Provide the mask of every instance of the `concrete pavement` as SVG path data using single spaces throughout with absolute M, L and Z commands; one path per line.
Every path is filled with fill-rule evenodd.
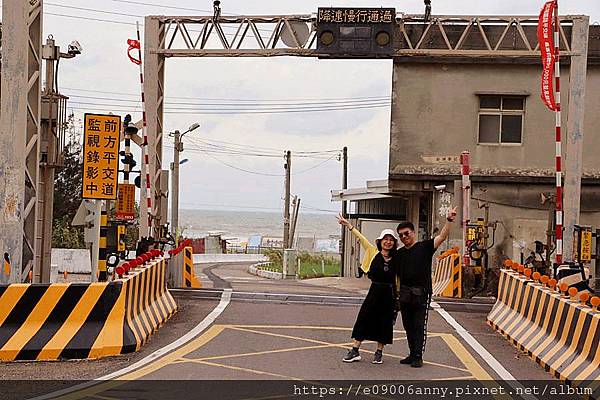
M 221 308 L 217 318 L 194 339 L 164 356 L 156 359 L 120 378 L 147 381 L 160 381 L 168 387 L 178 380 L 204 381 L 213 380 L 278 380 L 306 382 L 329 380 L 343 380 L 347 382 L 364 382 L 376 379 L 400 381 L 458 382 L 484 386 L 500 376 L 490 365 L 488 356 L 476 352 L 438 312 L 430 311 L 429 332 L 424 368 L 416 369 L 398 364 L 399 359 L 406 355 L 407 347 L 401 322 L 396 323 L 394 344 L 386 347 L 382 366 L 370 364 L 375 344 L 366 342 L 361 351 L 363 358 L 362 362 L 347 364 L 340 361 L 351 344 L 350 333 L 368 283 L 367 279 L 345 278 L 322 278 L 312 281 L 270 281 L 246 274 L 247 264 L 226 264 L 201 267 L 203 283 L 209 280 L 213 289 L 172 291 L 182 310 L 138 352 L 130 357 L 117 357 L 99 361 L 86 361 L 74 363 L 46 363 L 0 364 L 0 376 L 6 378 L 93 379 L 126 367 L 174 341 L 199 323 L 210 313 L 214 314 L 219 300 L 225 291 L 231 290 L 231 301 Z M 485 324 L 486 312 L 465 309 L 449 313 L 510 374 L 518 379 L 549 380 L 550 376 L 528 358 L 522 356 L 506 341 Z M 126 398 L 142 389 L 132 386 L 118 388 L 115 382 L 71 394 L 68 398 Z M 239 387 L 240 395 L 249 394 Z M 159 393 L 157 389 L 146 395 Z

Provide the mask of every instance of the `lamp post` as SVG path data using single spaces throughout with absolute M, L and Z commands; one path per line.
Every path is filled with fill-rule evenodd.
M 172 184 L 171 205 L 171 232 L 177 243 L 178 241 L 178 230 L 179 184 L 179 165 L 187 161 L 187 158 L 180 162 L 180 154 L 184 149 L 182 140 L 184 135 L 196 129 L 200 126 L 198 123 L 193 123 L 185 132 L 181 133 L 177 130 L 169 134 L 169 135 L 174 137 L 174 156 L 173 161 L 171 164 Z

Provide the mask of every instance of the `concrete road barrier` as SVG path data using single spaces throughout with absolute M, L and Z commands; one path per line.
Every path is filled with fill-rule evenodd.
M 436 264 L 436 268 L 433 274 L 432 279 L 433 296 L 439 296 L 453 298 L 462 298 L 462 270 L 461 257 L 458 253 L 458 248 L 454 248 L 445 252 L 439 256 Z
M 600 386 L 600 346 L 598 345 L 600 337 L 600 313 L 598 309 L 600 298 L 596 297 L 590 299 L 588 295 L 577 296 L 577 289 L 569 288 L 566 284 L 558 288 L 556 280 L 532 272 L 521 265 L 509 261 L 504 265 L 510 268 L 501 269 L 497 301 L 487 318 L 490 325 L 549 372 L 557 378 L 574 384 L 587 386 L 592 380 Z
M 177 311 L 177 305 L 166 288 L 164 259 L 160 257 L 152 261 L 149 255 L 146 260 L 136 265 L 121 278 L 110 282 L 87 283 L 27 284 L 0 285 L 0 361 L 24 360 L 48 360 L 97 358 L 137 351 L 153 333 Z
M 169 286 L 176 288 L 201 288 L 202 286 L 200 281 L 197 277 L 194 270 L 194 260 L 193 247 L 189 245 L 190 239 L 188 239 L 175 249 L 169 251 L 168 253 L 170 257 L 168 261 L 169 266 L 169 270 L 168 274 L 169 278 Z

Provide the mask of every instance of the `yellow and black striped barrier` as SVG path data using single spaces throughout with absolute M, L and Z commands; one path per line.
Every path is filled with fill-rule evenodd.
M 201 284 L 199 280 L 195 275 L 193 257 L 193 247 L 188 245 L 192 242 L 188 239 L 181 243 L 177 248 L 169 251 L 169 284 L 173 287 L 196 288 L 201 288 Z
M 443 253 L 438 258 L 435 270 L 432 277 L 433 296 L 439 296 L 453 298 L 462 298 L 462 269 L 461 258 L 457 248 L 453 248 Z
M 136 351 L 177 309 L 175 301 L 166 289 L 165 274 L 165 260 L 161 257 L 151 261 L 149 255 L 145 261 L 138 262 L 123 278 L 108 282 L 85 283 L 29 284 L 0 285 L 0 361 L 76 359 L 97 358 Z
M 554 376 L 575 385 L 583 385 L 597 390 L 600 385 L 600 313 L 598 309 L 600 298 L 596 297 L 590 299 L 588 293 L 578 296 L 577 288 L 570 288 L 565 284 L 558 286 L 556 280 L 532 271 L 508 260 L 501 271 L 497 301 L 487 318 L 489 324 Z
M 184 287 L 191 288 L 200 288 L 201 284 L 195 275 L 194 269 L 193 258 L 193 249 L 190 245 L 184 248 L 183 255 L 183 261 L 184 269 L 183 267 L 184 281 Z
M 172 316 L 177 310 L 177 306 L 173 298 L 167 289 L 166 278 L 166 261 L 162 257 L 150 268 L 134 269 L 126 279 L 126 328 L 129 328 L 124 346 L 124 353 L 138 350 L 154 332 Z
M 107 267 L 107 243 L 108 223 L 106 207 L 102 207 L 100 222 L 99 250 L 98 263 L 98 281 L 102 282 L 106 282 L 108 278 Z

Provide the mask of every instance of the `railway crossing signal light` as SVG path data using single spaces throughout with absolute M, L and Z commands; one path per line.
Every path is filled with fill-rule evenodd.
M 129 165 L 129 171 L 131 172 L 133 169 L 137 164 L 133 157 L 133 154 L 126 154 L 124 150 L 119 153 L 123 158 L 121 159 L 121 163 Z

